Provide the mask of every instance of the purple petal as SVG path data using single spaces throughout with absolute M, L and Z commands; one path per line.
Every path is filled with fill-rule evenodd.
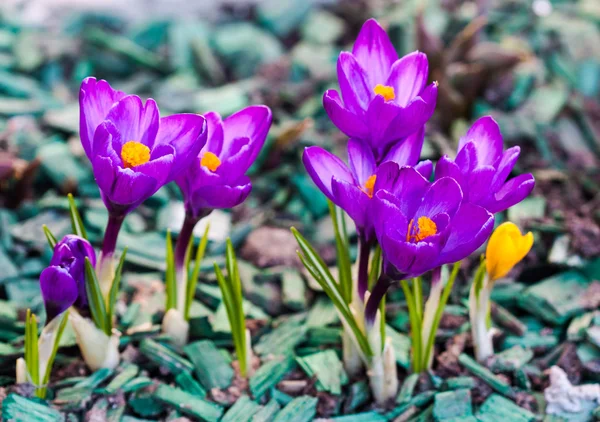
M 348 142 L 348 156 L 350 168 L 359 186 L 364 186 L 366 182 L 376 171 L 376 165 L 372 150 L 364 141 L 353 138 L 352 137 Z
M 350 183 L 354 183 L 353 177 L 350 171 L 342 160 L 322 148 L 315 146 L 305 148 L 302 159 L 306 169 L 313 181 L 317 186 L 329 199 L 334 200 L 331 184 L 332 178 L 335 177 L 336 179 Z
M 168 145 L 175 149 L 174 159 L 166 181 L 171 181 L 188 168 L 192 162 L 196 160 L 207 139 L 206 120 L 202 116 L 194 114 L 178 114 L 165 117 L 160 119 L 160 124 L 158 132 L 156 136 L 156 145 Z
M 250 160 L 250 155 L 252 151 L 251 146 L 246 143 L 234 155 L 222 160 L 220 165 L 216 172 L 219 175 L 228 183 L 230 183 L 238 179 L 248 170 L 252 163 Z
M 444 177 L 449 177 L 455 179 L 462 187 L 463 179 L 461 170 L 455 162 L 450 159 L 447 155 L 443 155 L 438 161 L 435 168 L 435 179 L 438 180 Z
M 425 88 L 419 97 L 414 98 L 405 108 L 399 108 L 399 112 L 392 122 L 387 127 L 385 133 L 384 138 L 389 139 L 399 139 L 405 137 L 418 130 L 432 117 L 435 108 L 437 97 L 437 84 L 434 83 Z
M 229 147 L 235 139 L 244 138 L 249 139 L 249 143 L 250 149 L 248 158 L 249 164 L 253 163 L 260 151 L 265 141 L 272 122 L 272 114 L 270 109 L 263 105 L 256 105 L 247 107 L 235 113 L 227 118 L 223 121 L 224 137 L 224 149 Z M 226 156 L 226 151 L 222 152 Z
M 423 201 L 424 197 L 430 186 L 430 183 L 420 174 L 413 168 L 408 167 L 402 167 L 399 172 L 398 178 L 391 193 L 399 199 L 400 203 L 399 207 L 403 215 L 407 217 L 408 219 L 413 218 L 417 210 Z
M 385 162 L 378 167 L 376 173 L 376 178 L 374 187 L 373 191 L 374 195 L 380 190 L 392 191 L 393 190 L 399 175 L 400 167 L 395 162 L 389 161 Z
M 455 215 L 462 201 L 463 195 L 460 187 L 457 182 L 453 179 L 445 177 L 434 182 L 426 193 L 420 206 L 414 215 L 417 218 L 423 216 L 431 217 L 437 214 L 444 213 L 448 214 L 451 218 Z
M 477 150 L 478 163 L 481 165 L 495 165 L 502 153 L 503 149 L 503 139 L 497 122 L 490 116 L 484 116 L 476 121 L 467 132 L 464 137 L 459 140 L 459 152 L 468 142 L 473 142 Z
M 383 239 L 383 236 L 390 228 L 397 232 L 407 232 L 408 221 L 405 215 L 403 215 L 401 208 L 402 202 L 388 190 L 379 189 L 372 200 L 373 203 L 371 209 L 372 214 L 371 217 L 373 221 L 375 232 L 379 240 Z M 384 166 L 387 164 L 394 164 L 392 163 L 385 163 Z
M 432 172 L 433 172 L 433 163 L 429 160 L 423 160 L 416 165 L 415 164 L 414 169 L 420 173 L 425 179 L 430 180 Z
M 395 267 L 397 271 L 411 277 L 419 276 L 433 268 L 440 249 L 438 244 L 426 242 L 411 243 L 397 239 L 403 235 L 400 232 L 394 239 L 388 231 L 383 237 L 381 247 L 385 254 L 385 258 Z
M 202 210 L 211 209 L 222 209 L 235 207 L 243 202 L 248 196 L 251 191 L 252 186 L 248 177 L 242 176 L 236 185 L 220 185 L 202 186 L 195 190 L 192 195 L 191 200 L 186 203 L 186 207 L 195 215 L 200 215 Z
M 403 57 L 395 62 L 392 67 L 386 85 L 393 87 L 395 92 L 394 102 L 403 107 L 405 107 L 422 92 L 425 87 L 428 77 L 428 63 L 427 56 L 423 53 L 415 51 Z
M 371 100 L 375 95 L 373 90 L 374 86 L 369 85 L 365 72 L 353 55 L 347 52 L 342 52 L 338 58 L 337 67 L 338 80 L 343 100 L 345 105 L 349 111 L 359 116 L 363 116 L 368 107 Z
M 106 117 L 109 111 L 114 104 L 125 96 L 125 93 L 112 89 L 106 80 L 97 80 L 93 77 L 88 77 L 83 80 L 79 94 L 80 116 L 80 134 L 82 145 L 88 157 L 92 159 L 92 147 L 95 130 Z
M 456 165 L 460 168 L 461 172 L 465 175 L 474 170 L 478 165 L 477 149 L 473 142 L 469 142 L 462 147 L 459 151 L 455 160 Z
M 497 171 L 496 173 L 490 189 L 492 191 L 496 191 L 501 188 L 502 184 L 505 182 L 512 171 L 520 154 L 520 146 L 515 146 L 508 149 L 503 153 L 500 161 L 497 166 Z
M 463 203 L 451 222 L 451 233 L 438 259 L 436 266 L 460 261 L 470 255 L 482 245 L 487 239 L 493 230 L 494 220 L 493 215 L 480 206 L 475 205 L 468 203 Z
M 42 271 L 40 278 L 40 286 L 47 316 L 47 321 L 50 321 L 65 311 L 75 303 L 79 295 L 79 291 L 78 284 L 66 269 L 58 266 L 50 266 Z
M 134 95 L 128 95 L 117 102 L 109 111 L 105 119 L 114 124 L 121 136 L 121 141 L 123 144 L 130 141 L 134 141 L 142 143 L 152 149 L 154 145 L 159 125 L 159 112 L 156 103 L 153 99 L 147 99 L 145 106 L 139 97 Z M 94 143 L 94 152 L 100 147 Z
M 393 161 L 402 166 L 414 166 L 418 163 L 424 142 L 425 128 L 423 125 L 421 128 L 401 141 L 395 144 L 386 155 L 382 161 Z
M 382 96 L 378 95 L 371 101 L 367 110 L 366 119 L 369 130 L 369 137 L 372 147 L 380 151 L 384 151 L 391 142 L 398 141 L 410 133 L 398 132 L 392 132 L 388 130 L 389 128 L 404 111 L 401 107 L 390 101 L 386 101 Z
M 535 181 L 533 175 L 529 174 L 522 174 L 506 182 L 498 192 L 496 192 L 491 202 L 483 205 L 491 212 L 495 213 L 503 211 L 520 202 L 530 194 L 535 185 Z
M 343 104 L 338 92 L 334 90 L 327 90 L 323 97 L 323 105 L 327 114 L 337 128 L 349 137 L 355 137 L 361 139 L 368 139 L 368 130 L 361 116 L 360 118 L 354 113 L 349 111 Z
M 467 175 L 466 187 L 463 191 L 464 195 L 464 200 L 476 204 L 480 204 L 481 201 L 490 196 L 492 182 L 496 173 L 496 168 L 489 166 L 482 166 L 476 168 Z
M 331 181 L 332 191 L 333 197 L 332 201 L 346 212 L 352 219 L 355 223 L 359 231 L 367 227 L 367 223 L 371 226 L 371 222 L 367 216 L 367 211 L 370 199 L 368 195 L 356 186 L 353 182 L 349 183 L 345 181 L 333 177 Z
M 204 148 L 203 148 L 202 152 L 211 152 L 216 155 L 220 156 L 223 147 L 224 137 L 224 133 L 223 122 L 220 115 L 215 112 L 209 112 L 204 115 L 207 125 L 206 132 L 207 130 L 207 141 Z
M 367 73 L 370 86 L 372 90 L 377 84 L 384 84 L 387 79 L 393 63 L 398 59 L 398 55 L 391 42 L 387 34 L 375 19 L 369 19 L 363 25 L 358 35 L 354 45 L 352 53 L 356 58 L 357 61 Z

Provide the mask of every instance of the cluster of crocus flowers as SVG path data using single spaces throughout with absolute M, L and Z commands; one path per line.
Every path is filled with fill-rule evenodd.
M 190 166 L 175 179 L 183 195 L 185 207 L 185 218 L 176 243 L 173 264 L 176 282 L 173 289 L 167 289 L 167 294 L 177 298 L 167 298 L 168 308 L 163 323 L 163 330 L 170 335 L 176 344 L 183 345 L 187 340 L 190 300 L 186 293 L 193 289 L 194 277 L 190 278 L 190 272 L 187 266 L 190 241 L 195 227 L 200 219 L 207 216 L 215 209 L 232 208 L 242 203 L 250 193 L 252 186 L 249 178 L 246 173 L 256 159 L 265 141 L 272 122 L 272 116 L 269 108 L 261 105 L 247 107 L 224 119 L 218 113 L 210 112 L 204 115 L 207 123 L 208 140 L 198 153 Z
M 99 187 L 102 198 L 109 212 L 109 218 L 98 263 L 99 280 L 103 295 L 107 295 L 114 276 L 114 264 L 113 257 L 120 228 L 126 215 L 159 190 L 164 185 L 174 180 L 190 166 L 206 142 L 207 133 L 205 118 L 195 114 L 176 114 L 160 118 L 158 106 L 152 98 L 144 103 L 137 95 L 129 95 L 114 89 L 106 81 L 88 77 L 82 83 L 79 96 L 80 110 L 80 134 L 82 145 L 92 165 L 94 176 Z
M 469 313 L 473 343 L 477 360 L 483 361 L 493 354 L 492 332 L 489 325 L 490 299 L 492 290 L 496 280 L 505 277 L 517 263 L 521 261 L 529 252 L 534 242 L 533 234 L 529 232 L 523 235 L 518 227 L 513 222 L 505 222 L 496 228 L 489 239 L 486 249 L 485 258 L 478 269 L 471 287 L 469 301 Z
M 305 149 L 303 160 L 307 171 L 321 191 L 354 220 L 359 237 L 358 278 L 351 299 L 343 295 L 345 287 L 333 285 L 333 278 L 306 240 L 294 230 L 301 249 L 300 259 L 333 301 L 342 317 L 345 339 L 343 348 L 353 348 L 367 367 L 373 394 L 380 405 L 395 396 L 397 384 L 393 380 L 396 370 L 390 343 L 385 340 L 381 322 L 384 318 L 382 305 L 386 292 L 393 283 L 400 281 L 408 303 L 413 349 L 413 368 L 416 373 L 430 368 L 435 334 L 461 261 L 483 245 L 493 230 L 495 214 L 523 200 L 533 190 L 534 182 L 532 175 L 522 175 L 507 181 L 520 152 L 518 146 L 503 151 L 503 141 L 497 123 L 490 117 L 479 118 L 460 141 L 456 160 L 445 156 L 436 165 L 434 182 L 429 182 L 434 166 L 429 162 L 419 162 L 425 131 L 425 124 L 433 114 L 437 93 L 437 83 L 428 84 L 428 57 L 417 51 L 399 59 L 386 33 L 372 18 L 364 24 L 350 53 L 341 53 L 338 62 L 338 78 L 341 96 L 333 89 L 324 94 L 324 107 L 334 124 L 348 136 L 348 164 L 318 146 Z M 421 275 L 432 273 L 429 299 L 424 305 Z M 353 354 L 344 350 L 345 364 L 351 374 L 355 368 Z M 442 277 L 442 267 L 454 263 L 450 277 Z M 337 236 L 338 256 L 345 241 Z M 377 245 L 372 261 L 369 256 Z

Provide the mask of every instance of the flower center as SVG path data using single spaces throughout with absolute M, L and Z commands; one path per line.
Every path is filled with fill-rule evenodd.
M 135 141 L 129 141 L 122 146 L 121 155 L 122 160 L 124 168 L 132 168 L 147 163 L 150 159 L 150 149 L 145 145 L 139 142 Z
M 206 152 L 202 157 L 200 162 L 201 166 L 208 168 L 211 172 L 215 172 L 221 164 L 220 160 L 214 153 L 210 152 Z
M 385 102 L 395 99 L 395 93 L 394 88 L 390 86 L 386 86 L 381 84 L 377 84 L 374 89 L 374 93 L 377 95 L 382 95 L 384 98 Z
M 437 227 L 434 221 L 427 217 L 423 216 L 418 218 L 417 223 L 418 224 L 414 224 L 414 219 L 411 219 L 408 226 L 407 237 L 406 241 L 419 242 L 433 235 L 437 234 Z
M 373 192 L 376 181 L 377 175 L 373 174 L 365 181 L 363 192 L 365 192 L 371 199 L 373 196 Z

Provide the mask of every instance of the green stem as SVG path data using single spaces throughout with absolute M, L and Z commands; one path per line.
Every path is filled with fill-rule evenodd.
M 451 274 L 444 288 L 441 299 L 436 311 L 429 335 L 422 362 L 425 368 L 428 366 L 429 360 L 433 347 L 437 330 L 443 314 L 443 311 L 447 302 L 460 267 L 461 261 L 454 263 Z
M 407 301 L 407 303 L 411 328 L 411 337 L 413 352 L 413 371 L 417 373 L 421 372 L 421 331 L 420 322 L 416 313 L 414 297 L 406 280 L 402 280 L 401 285 Z
M 418 320 L 422 322 L 423 316 L 423 305 L 422 286 L 422 282 L 421 277 L 414 277 L 413 280 L 413 292 L 415 304 L 415 309 L 417 313 Z

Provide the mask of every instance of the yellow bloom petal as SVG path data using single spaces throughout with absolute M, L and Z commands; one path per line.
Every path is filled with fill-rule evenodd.
M 533 234 L 530 232 L 524 235 L 522 235 L 518 227 L 514 223 L 506 222 L 496 228 L 489 239 L 486 251 L 486 267 L 488 275 L 492 281 L 505 276 L 513 267 L 525 257 L 530 250 L 533 244 Z

